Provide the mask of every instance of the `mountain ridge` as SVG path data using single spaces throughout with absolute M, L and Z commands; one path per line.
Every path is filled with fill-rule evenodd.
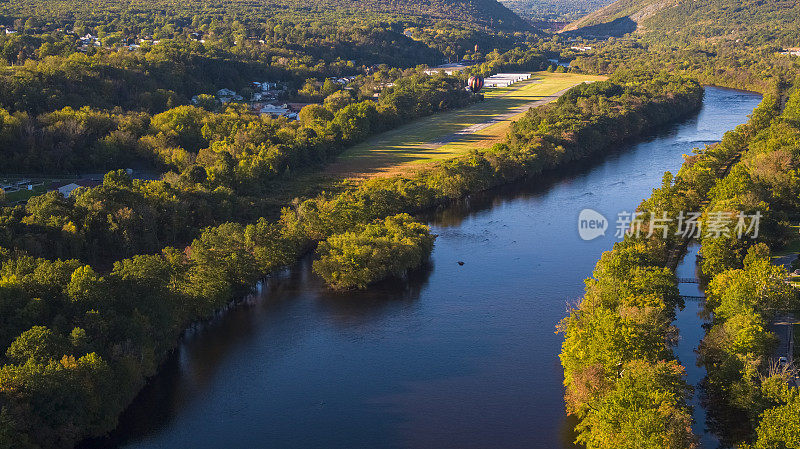
M 16 0 L 12 2 L 0 2 L 0 18 L 33 17 L 64 21 L 90 17 L 100 22 L 128 15 L 147 15 L 157 17 L 181 18 L 191 20 L 194 16 L 212 14 L 222 17 L 234 17 L 238 20 L 246 19 L 261 20 L 276 18 L 297 21 L 308 21 L 330 19 L 360 22 L 371 20 L 387 21 L 406 20 L 418 18 L 433 20 L 449 20 L 486 28 L 520 31 L 530 29 L 530 25 L 515 13 L 496 0 L 316 0 L 312 2 L 308 0 L 188 0 L 177 3 L 173 0 L 95 0 L 91 2 L 76 3 L 69 0 L 50 0 L 44 3 L 37 0 Z
M 634 24 L 633 29 L 626 31 L 644 34 L 654 32 L 661 36 L 683 37 L 717 42 L 726 41 L 755 41 L 793 46 L 800 44 L 800 3 L 789 0 L 620 0 L 569 24 L 562 31 L 577 34 L 591 34 L 583 31 L 591 28 L 598 29 L 615 21 L 628 20 Z

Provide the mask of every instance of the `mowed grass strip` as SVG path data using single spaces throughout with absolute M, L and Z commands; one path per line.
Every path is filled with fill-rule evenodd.
M 394 174 L 413 171 L 423 164 L 457 156 L 475 148 L 487 148 L 504 137 L 512 121 L 525 111 L 520 109 L 534 102 L 547 102 L 552 100 L 554 95 L 577 84 L 604 79 L 604 77 L 566 73 L 536 72 L 531 80 L 520 82 L 508 88 L 490 89 L 484 92 L 485 100 L 471 106 L 430 116 L 376 136 L 348 149 L 332 164 L 325 171 L 327 175 L 355 178 Z M 454 136 L 453 134 L 471 126 L 490 122 L 498 116 L 505 116 L 490 126 L 473 133 Z

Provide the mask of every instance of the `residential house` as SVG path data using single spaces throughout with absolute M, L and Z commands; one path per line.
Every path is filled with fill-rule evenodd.
M 243 100 L 243 97 L 239 95 L 234 91 L 230 89 L 225 88 L 218 90 L 216 95 L 219 100 L 224 104 L 233 101 L 239 101 Z
M 273 117 L 278 117 L 286 115 L 290 112 L 289 107 L 285 104 L 282 105 L 266 104 L 258 112 L 262 115 L 269 115 Z
M 102 181 L 98 180 L 84 179 L 79 180 L 57 183 L 51 185 L 49 190 L 54 190 L 58 191 L 61 195 L 65 197 L 69 197 L 75 190 L 81 187 L 95 187 L 101 185 Z

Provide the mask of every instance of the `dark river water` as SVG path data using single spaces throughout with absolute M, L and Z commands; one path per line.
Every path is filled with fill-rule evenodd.
M 660 184 L 664 170 L 678 171 L 684 153 L 719 140 L 724 132 L 744 122 L 761 98 L 756 94 L 709 87 L 700 114 L 648 138 L 616 149 L 604 159 L 572 167 L 570 171 L 474 196 L 426 217 L 438 237 L 429 265 L 402 281 L 384 283 L 364 293 L 333 294 L 327 291 L 305 261 L 290 271 L 269 279 L 249 301 L 187 336 L 177 352 L 126 411 L 115 434 L 98 445 L 139 448 L 569 448 L 574 437 L 564 409 L 562 375 L 558 357 L 562 338 L 553 331 L 570 303 L 578 300 L 599 256 L 613 245 L 617 213 L 632 210 Z M 703 378 L 703 371 L 694 364 L 694 349 L 702 335 L 697 303 L 689 303 L 677 321 L 683 338 L 675 350 L 694 384 Z M 586 242 L 577 235 L 577 216 L 586 207 L 606 215 L 611 224 L 605 236 Z M 695 257 L 689 256 L 681 267 L 681 275 L 691 276 Z M 702 434 L 704 414 L 698 407 L 696 430 Z M 703 435 L 707 447 L 714 442 L 713 435 Z

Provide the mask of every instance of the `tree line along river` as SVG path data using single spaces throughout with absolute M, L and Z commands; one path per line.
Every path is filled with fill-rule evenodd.
M 660 184 L 664 170 L 676 172 L 691 149 L 720 140 L 724 132 L 744 122 L 761 99 L 760 95 L 708 86 L 700 113 L 642 140 L 612 150 L 603 160 L 588 161 L 559 173 L 476 195 L 426 216 L 438 239 L 429 264 L 403 281 L 385 282 L 365 292 L 331 293 L 310 270 L 310 259 L 266 281 L 248 301 L 188 334 L 179 349 L 121 417 L 118 429 L 107 439 L 85 443 L 85 447 L 166 448 L 247 448 L 256 447 L 301 448 L 409 447 L 418 448 L 571 448 L 573 422 L 565 415 L 559 358 L 561 336 L 554 333 L 556 323 L 565 316 L 568 304 L 578 300 L 599 256 L 615 242 L 614 223 L 618 212 L 631 211 Z M 682 338 L 675 351 L 695 385 L 705 373 L 694 364 L 694 350 L 702 335 L 699 304 L 688 304 L 676 319 Z M 608 217 L 611 225 L 605 236 L 583 242 L 577 232 L 577 214 L 589 207 Z M 695 430 L 708 448 L 716 441 L 705 429 L 703 409 L 697 406 Z M 692 277 L 694 257 L 686 257 L 678 272 Z

